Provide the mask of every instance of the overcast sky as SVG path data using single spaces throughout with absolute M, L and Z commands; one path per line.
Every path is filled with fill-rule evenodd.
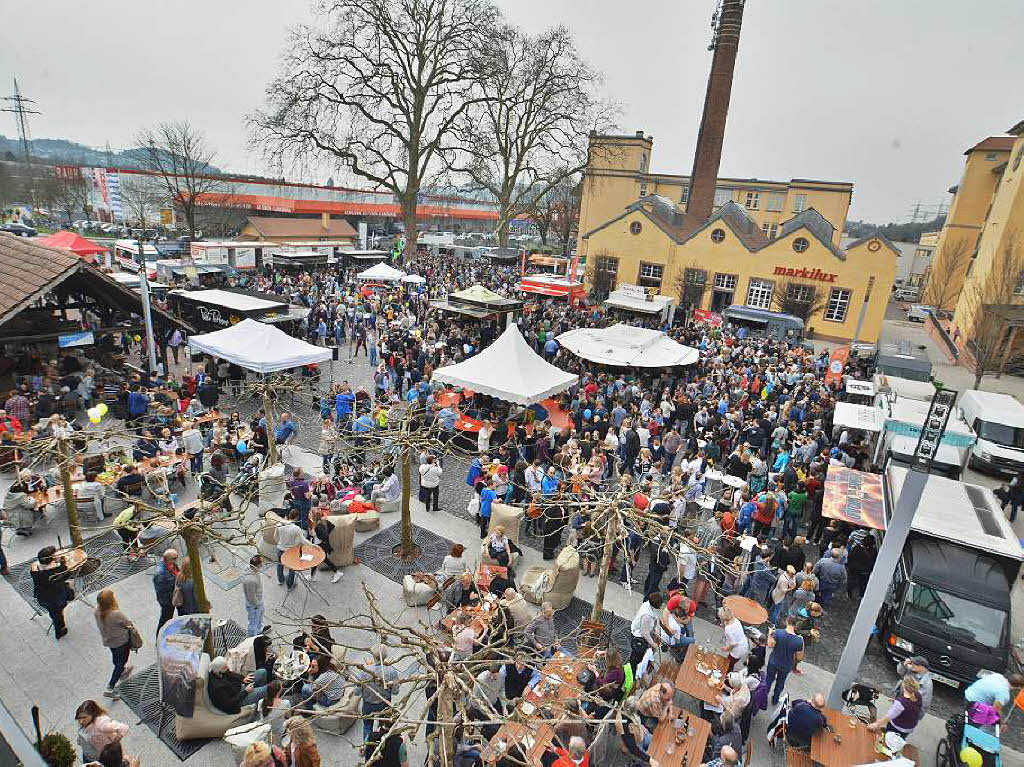
M 931 207 L 949 199 L 946 189 L 959 180 L 963 149 L 1024 119 L 1019 80 L 1024 64 L 1019 34 L 1024 25 L 1024 3 L 1016 0 L 748 0 L 721 168 L 722 175 L 771 179 L 812 178 L 854 182 L 851 217 L 874 221 L 905 220 L 917 200 Z M 137 128 L 165 120 L 186 118 L 206 132 L 222 168 L 255 173 L 267 170 L 246 145 L 242 117 L 261 103 L 264 87 L 274 73 L 287 26 L 308 16 L 307 0 L 96 0 L 89 3 L 50 0 L 19 4 L 15 23 L 6 25 L 0 52 L 6 95 L 13 75 L 44 114 L 31 118 L 33 137 L 64 137 L 94 146 L 126 147 Z M 624 132 L 642 129 L 654 136 L 653 172 L 689 173 L 710 60 L 708 27 L 715 0 L 499 0 L 511 19 L 533 32 L 561 22 L 572 30 L 584 55 L 605 74 L 607 95 L 622 104 Z M 0 134 L 15 136 L 14 116 L 0 114 Z

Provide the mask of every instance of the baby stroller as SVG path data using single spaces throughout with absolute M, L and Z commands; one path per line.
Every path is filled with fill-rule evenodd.
M 940 767 L 962 767 L 979 764 L 983 767 L 1002 767 L 1000 737 L 1000 726 L 998 722 L 990 725 L 972 724 L 969 710 L 963 714 L 957 714 L 946 721 L 946 737 L 940 740 L 937 746 L 935 762 Z M 971 749 L 981 757 L 980 763 L 972 754 L 973 761 L 965 761 L 960 758 L 965 749 Z
M 867 724 L 875 721 L 877 714 L 876 701 L 879 695 L 879 690 L 870 686 L 856 683 L 843 693 L 843 699 L 845 703 L 845 708 L 849 710 L 851 714 Z

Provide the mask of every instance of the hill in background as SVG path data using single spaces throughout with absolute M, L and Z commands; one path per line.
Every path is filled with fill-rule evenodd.
M 846 221 L 845 234 L 857 239 L 877 233 L 883 235 L 893 242 L 918 242 L 922 233 L 941 230 L 946 218 L 942 216 L 928 222 L 900 223 L 890 223 L 881 225 L 860 221 Z

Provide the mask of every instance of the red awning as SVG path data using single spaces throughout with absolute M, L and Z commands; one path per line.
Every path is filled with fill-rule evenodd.
M 90 256 L 97 255 L 107 252 L 108 248 L 98 244 L 74 232 L 64 230 L 38 238 L 34 241 L 39 244 L 66 249 L 80 256 Z

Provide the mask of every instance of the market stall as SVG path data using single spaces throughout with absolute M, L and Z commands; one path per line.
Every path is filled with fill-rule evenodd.
M 648 316 L 658 315 L 661 321 L 671 324 L 673 320 L 676 302 L 673 297 L 657 294 L 656 289 L 630 284 L 623 284 L 610 293 L 604 304 L 610 309 Z
M 357 279 L 364 281 L 398 283 L 406 273 L 403 271 L 382 262 L 375 265 L 357 274 Z
M 290 314 L 290 305 L 287 299 L 272 294 L 252 293 L 238 290 L 204 289 L 202 290 L 173 290 L 168 293 L 168 298 L 179 314 L 187 318 L 197 327 L 210 330 L 231 326 L 244 319 L 261 320 Z
M 699 356 L 698 350 L 678 343 L 661 331 L 627 325 L 619 323 L 605 328 L 579 328 L 559 335 L 556 339 L 562 347 L 582 358 L 600 364 L 619 367 L 634 367 L 659 368 L 691 364 L 697 361 Z
M 74 232 L 68 231 L 59 231 L 36 239 L 38 244 L 65 249 L 93 264 L 97 263 L 95 256 L 107 253 L 109 249 L 90 240 Z

